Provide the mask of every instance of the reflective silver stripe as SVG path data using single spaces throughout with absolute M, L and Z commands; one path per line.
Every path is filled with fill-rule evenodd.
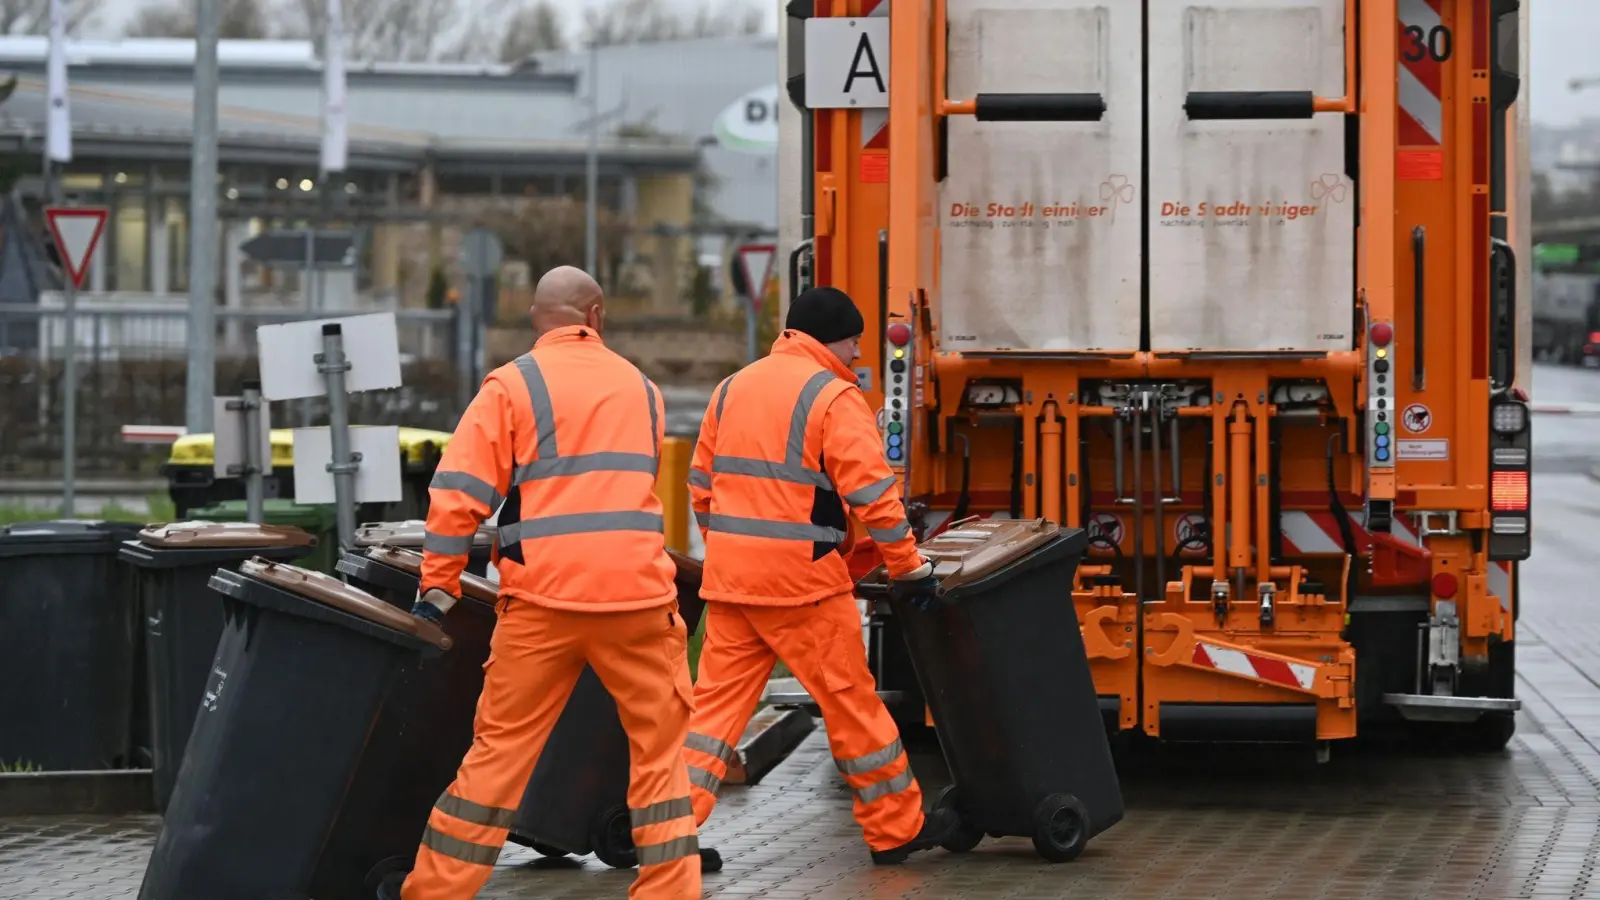
M 657 460 L 650 455 L 624 452 L 606 451 L 597 453 L 537 459 L 516 469 L 513 478 L 514 483 L 518 485 L 541 479 L 582 474 L 601 471 L 620 472 L 634 472 L 655 475 L 658 468 Z
M 687 766 L 690 784 L 712 794 L 716 793 L 720 786 L 721 778 L 707 770 L 696 766 Z
M 692 467 L 689 472 L 688 481 L 690 485 L 709 490 L 711 486 L 711 475 L 701 470 Z
M 833 486 L 826 474 L 798 465 L 786 463 L 775 463 L 767 460 L 726 456 L 716 456 L 713 460 L 713 473 L 744 475 L 818 487 L 831 491 Z
M 911 536 L 911 529 L 909 523 L 903 520 L 900 523 L 888 529 L 868 528 L 868 534 L 877 544 L 889 544 Z
M 877 500 L 887 492 L 896 482 L 895 476 L 891 475 L 875 483 L 843 495 L 843 499 L 853 507 L 863 506 Z
M 538 456 L 543 459 L 550 459 L 558 456 L 553 408 L 547 386 L 535 358 L 530 353 L 517 357 L 515 362 L 525 381 L 536 426 Z
M 467 554 L 471 551 L 477 534 L 465 536 L 442 535 L 431 531 L 425 531 L 422 547 L 425 552 L 449 556 L 458 556 Z
M 429 826 L 423 833 L 422 844 L 435 852 L 473 865 L 494 866 L 498 860 L 502 848 L 469 842 L 440 832 Z
M 715 418 L 720 424 L 724 405 L 731 382 L 734 376 L 729 376 L 723 382 L 717 398 Z
M 430 483 L 430 489 L 451 490 L 460 492 L 488 507 L 492 513 L 505 500 L 495 487 L 477 476 L 465 472 L 453 471 L 437 471 Z
M 660 451 L 660 446 L 658 434 L 659 420 L 656 402 L 656 392 L 648 377 L 641 372 L 641 376 L 643 380 L 651 422 L 650 431 L 654 457 L 659 461 Z M 650 472 L 655 473 L 656 468 L 652 468 Z
M 499 531 L 501 547 L 512 546 L 521 541 L 556 536 L 591 533 L 626 531 L 662 532 L 664 528 L 663 515 L 636 511 L 613 511 L 545 516 L 527 519 L 501 527 Z
M 897 738 L 882 749 L 853 759 L 835 759 L 836 765 L 840 772 L 847 775 L 865 775 L 884 767 L 897 760 L 903 752 L 903 746 L 901 740 Z
M 629 809 L 631 828 L 639 828 L 651 825 L 658 824 L 694 815 L 690 797 L 681 797 L 655 803 L 643 809 Z
M 787 461 L 790 465 L 803 466 L 805 437 L 811 409 L 822 390 L 838 378 L 831 372 L 824 370 L 816 373 L 803 386 L 791 416 L 790 430 L 787 447 Z
M 913 776 L 908 769 L 889 779 L 866 786 L 855 791 L 857 797 L 861 802 L 869 804 L 881 798 L 907 790 L 913 785 Z
M 724 764 L 728 763 L 733 757 L 735 753 L 734 748 L 720 739 L 697 733 L 689 733 L 685 742 L 684 747 L 715 757 Z
M 697 856 L 699 852 L 698 835 L 689 835 L 660 843 L 643 845 L 636 848 L 638 866 L 656 865 L 687 857 Z
M 709 513 L 696 510 L 695 513 L 695 518 L 698 526 L 706 528 L 709 528 L 710 515 Z
M 830 543 L 842 543 L 847 536 L 845 532 L 826 526 L 737 517 L 714 513 L 710 515 L 706 527 L 711 531 L 747 536 L 789 540 Z
M 435 808 L 453 817 L 472 824 L 495 828 L 511 828 L 517 814 L 516 810 L 487 806 L 444 792 L 436 802 Z

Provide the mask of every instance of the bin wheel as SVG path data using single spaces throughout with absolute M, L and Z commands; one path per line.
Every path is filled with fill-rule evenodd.
M 1032 838 L 1036 851 L 1049 862 L 1067 862 L 1080 855 L 1089 840 L 1090 826 L 1087 809 L 1075 796 L 1068 794 L 1052 794 L 1040 802 L 1034 813 L 1034 833 Z
M 398 898 L 400 885 L 411 870 L 415 856 L 393 856 L 382 859 L 369 870 L 363 880 L 368 891 L 388 890 Z
M 950 853 L 966 853 L 975 848 L 985 837 L 984 832 L 974 827 L 961 818 L 959 807 L 959 799 L 956 788 L 953 784 L 942 789 L 936 797 L 933 805 L 934 809 L 949 810 L 958 817 L 957 829 L 945 840 L 940 843 L 941 847 Z
M 631 832 L 631 821 L 628 809 L 625 805 L 617 805 L 607 809 L 597 816 L 591 825 L 590 838 L 594 854 L 600 861 L 613 868 L 631 868 L 637 865 L 637 855 L 633 844 Z

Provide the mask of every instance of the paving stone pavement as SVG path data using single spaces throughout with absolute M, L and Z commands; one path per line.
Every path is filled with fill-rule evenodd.
M 757 787 L 728 789 L 701 839 L 728 858 L 724 872 L 705 877 L 705 896 L 781 900 L 944 900 L 1357 900 L 1600 900 L 1600 615 L 1591 590 L 1573 588 L 1592 582 L 1592 523 L 1600 514 L 1600 485 L 1577 476 L 1536 481 L 1536 506 L 1543 514 L 1539 550 L 1523 572 L 1518 648 L 1520 712 L 1517 736 L 1504 754 L 1439 757 L 1392 747 L 1338 746 L 1329 764 L 1317 766 L 1308 750 L 1193 746 L 1134 748 L 1118 756 L 1129 811 L 1123 822 L 1095 840 L 1078 860 L 1055 866 L 1040 860 L 1026 839 L 986 840 L 971 854 L 925 853 L 898 868 L 873 868 L 849 812 L 850 796 L 832 767 L 821 728 Z M 159 821 L 152 817 L 40 818 L 0 820 L 0 900 L 119 900 L 135 898 Z M 481 896 L 485 900 L 594 900 L 625 897 L 633 873 L 609 869 L 593 859 L 549 860 L 512 846 Z M 946 780 L 937 754 L 916 753 L 913 766 L 930 791 Z

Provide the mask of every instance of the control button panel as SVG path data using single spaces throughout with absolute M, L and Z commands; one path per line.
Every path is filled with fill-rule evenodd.
M 1394 334 L 1392 326 L 1384 321 L 1372 325 L 1369 331 L 1367 346 L 1368 358 L 1368 392 L 1366 409 L 1367 427 L 1367 460 L 1369 469 L 1393 469 L 1396 451 L 1394 425 L 1399 415 L 1395 406 L 1393 344 Z
M 892 468 L 900 469 L 905 466 L 909 450 L 907 426 L 910 420 L 911 344 L 913 333 L 909 324 L 894 321 L 885 331 L 887 370 L 884 378 L 885 412 L 883 419 L 883 434 L 886 458 Z

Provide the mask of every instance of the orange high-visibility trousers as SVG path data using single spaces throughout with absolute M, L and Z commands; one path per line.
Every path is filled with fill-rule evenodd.
M 413 869 L 402 886 L 402 900 L 469 900 L 491 876 L 532 771 L 587 661 L 614 699 L 630 743 L 630 784 L 627 797 L 640 868 L 628 895 L 635 900 L 698 900 L 701 896 L 701 866 L 682 748 L 689 721 L 692 687 L 687 664 L 685 627 L 673 604 L 632 611 L 608 613 L 567 611 L 514 600 L 499 614 L 476 715 L 474 740 L 453 781 L 432 810 Z
M 855 794 L 853 813 L 871 850 L 888 850 L 905 844 L 916 836 L 923 825 L 922 796 L 899 737 L 898 728 L 876 692 L 862 640 L 860 613 L 853 598 L 847 594 L 799 606 L 779 607 L 707 602 L 706 627 L 694 697 L 694 711 L 685 745 L 696 825 L 702 825 L 709 818 L 730 759 L 778 659 L 782 659 L 821 709 L 834 761 Z

